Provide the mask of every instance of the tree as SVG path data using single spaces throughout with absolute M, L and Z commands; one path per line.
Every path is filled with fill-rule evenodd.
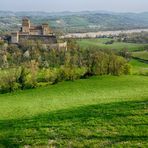
M 20 76 L 19 74 L 18 82 L 21 86 L 22 91 L 25 87 L 26 79 L 26 78 L 28 74 L 28 73 L 25 67 L 23 65 L 21 68 Z

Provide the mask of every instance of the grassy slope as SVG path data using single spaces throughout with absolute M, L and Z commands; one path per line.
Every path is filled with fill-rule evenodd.
M 34 145 L 51 145 L 51 144 L 63 147 L 69 146 L 82 147 L 91 146 L 98 147 L 98 145 L 106 147 L 112 145 L 116 146 L 119 145 L 129 146 L 133 145 L 138 146 L 148 146 L 147 136 L 148 132 L 147 128 L 148 120 L 147 116 L 148 110 L 147 106 L 148 94 L 148 77 L 140 76 L 122 76 L 120 77 L 106 76 L 95 77 L 85 80 L 79 80 L 75 82 L 63 82 L 53 86 L 20 92 L 10 94 L 0 95 L 0 147 L 6 146 L 9 147 L 17 147 L 20 145 L 24 146 L 29 144 Z
M 130 62 L 130 63 L 132 66 L 132 73 L 135 74 L 144 73 L 148 73 L 148 64 L 144 63 L 134 59 L 133 58 Z
M 130 63 L 133 67 L 133 73 L 140 73 L 138 72 L 145 74 L 143 73 L 147 73 L 148 75 L 148 62 L 147 64 L 148 58 L 148 52 L 146 51 L 143 51 L 139 52 L 132 52 L 132 56 L 136 59 L 132 59 L 130 62 Z
M 148 51 L 143 51 L 139 52 L 134 52 L 133 51 L 132 56 L 138 58 L 145 60 L 148 60 Z
M 119 50 L 126 49 L 126 48 L 130 50 L 128 51 L 143 50 L 144 50 L 147 45 L 148 47 L 148 44 L 141 44 L 129 43 L 115 42 L 112 44 L 107 45 L 105 44 L 104 43 L 111 40 L 111 39 L 102 38 L 100 39 L 85 39 L 79 40 L 77 41 L 80 46 L 81 47 L 85 48 L 95 46 L 93 47 L 98 47 L 102 49 L 114 49 Z

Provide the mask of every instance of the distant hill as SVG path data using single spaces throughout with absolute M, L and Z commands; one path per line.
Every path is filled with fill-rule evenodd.
M 0 11 L 0 30 L 2 31 L 17 30 L 21 23 L 21 20 L 23 16 L 27 16 L 36 24 L 41 24 L 42 22 L 46 22 L 50 24 L 50 25 L 53 29 L 58 30 L 65 32 L 86 32 L 90 31 L 109 30 L 118 30 L 133 29 L 144 28 L 148 28 L 148 12 L 140 13 L 118 13 L 103 11 L 95 11 L 89 12 L 91 11 L 77 12 L 27 12 L 18 12 L 4 11 Z

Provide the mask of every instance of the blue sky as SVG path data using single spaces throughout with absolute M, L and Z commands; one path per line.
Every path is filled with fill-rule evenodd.
M 63 11 L 74 11 L 95 10 L 105 10 L 109 11 L 126 12 L 137 12 L 148 11 L 148 0 L 0 0 L 0 10 L 4 10 L 21 11 L 46 11 L 50 12 Z

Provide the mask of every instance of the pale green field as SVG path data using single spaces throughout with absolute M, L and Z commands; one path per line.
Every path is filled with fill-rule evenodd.
M 143 62 L 137 61 L 139 60 L 132 59 L 129 63 L 131 64 L 132 68 L 132 74 L 143 74 L 148 75 L 148 64 Z
M 111 40 L 113 39 L 104 38 L 101 38 L 97 39 L 81 39 L 76 42 L 78 43 L 80 47 L 85 48 L 93 47 L 97 47 L 101 49 L 114 49 L 120 51 L 118 50 L 127 49 L 130 51 L 132 51 L 143 50 L 148 49 L 148 44 L 141 44 L 129 43 L 119 42 L 115 42 L 112 44 L 105 44 L 106 42 Z
M 140 52 L 133 52 L 132 55 L 134 57 L 145 60 L 148 60 L 148 51 L 142 51 Z

